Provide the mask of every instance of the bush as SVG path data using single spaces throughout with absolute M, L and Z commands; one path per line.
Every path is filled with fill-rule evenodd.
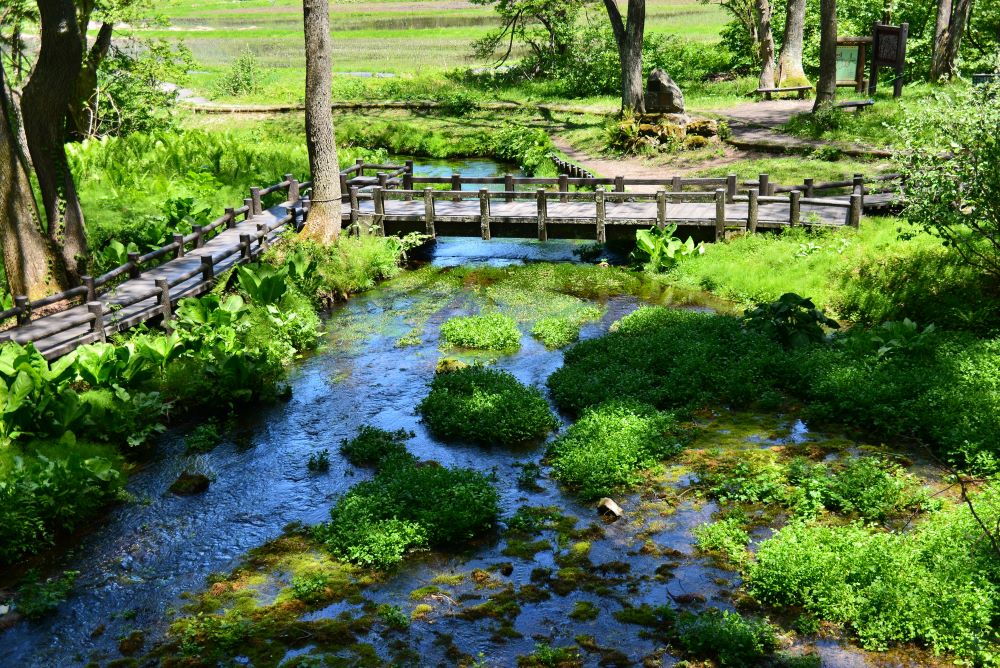
M 739 517 L 731 517 L 708 524 L 703 524 L 694 528 L 693 532 L 700 550 L 710 553 L 719 554 L 733 564 L 742 564 L 748 557 L 747 546 L 750 541 L 750 536 L 743 527 L 744 522 Z
M 569 318 L 559 317 L 540 318 L 532 327 L 531 334 L 548 348 L 562 348 L 578 340 L 580 331 L 580 325 Z
M 689 653 L 700 658 L 716 658 L 721 666 L 739 666 L 756 665 L 778 647 L 777 636 L 772 626 L 764 620 L 745 618 L 735 612 L 711 609 L 698 615 L 686 614 L 679 618 L 676 631 L 679 643 Z
M 911 483 L 899 466 L 886 463 L 872 457 L 863 457 L 847 461 L 844 469 L 831 478 L 826 496 L 825 505 L 829 508 L 857 515 L 866 520 L 874 522 L 882 521 L 919 503 L 919 498 L 911 492 Z
M 414 433 L 404 429 L 389 431 L 364 424 L 359 430 L 358 434 L 351 440 L 341 440 L 340 451 L 354 466 L 362 466 L 379 467 L 383 461 L 409 456 L 404 442 L 413 437 Z
M 441 326 L 441 337 L 447 343 L 456 347 L 504 352 L 515 352 L 520 346 L 521 335 L 516 322 L 512 317 L 501 313 L 491 313 L 477 316 L 457 316 L 450 319 Z
M 247 46 L 233 63 L 229 72 L 215 81 L 214 92 L 217 97 L 243 97 L 259 92 L 264 85 L 265 73 L 253 51 Z
M 995 656 L 998 637 L 994 621 L 1000 605 L 1000 567 L 989 541 L 983 539 L 982 529 L 965 506 L 958 505 L 936 513 L 907 534 L 877 532 L 857 525 L 833 527 L 793 523 L 759 545 L 756 562 L 748 566 L 747 579 L 750 592 L 763 603 L 779 606 L 799 606 L 823 619 L 844 624 L 855 631 L 865 648 L 883 650 L 896 643 L 919 642 L 928 644 L 937 652 L 952 652 L 967 660 Z M 1000 515 L 1000 496 L 995 485 L 972 497 L 978 513 L 988 526 L 995 526 Z
M 494 525 L 499 512 L 499 495 L 485 475 L 471 469 L 445 468 L 435 463 L 416 464 L 407 459 L 399 458 L 385 464 L 372 480 L 355 485 L 342 497 L 331 511 L 331 521 L 314 529 L 316 536 L 336 555 L 354 563 L 377 568 L 387 568 L 399 563 L 408 549 L 432 546 L 453 546 L 480 534 Z
M 694 469 L 698 476 L 698 483 L 711 497 L 724 502 L 751 503 L 782 503 L 787 499 L 785 469 L 777 460 L 774 452 L 770 450 L 728 451 L 710 451 L 710 456 L 695 464 Z
M 509 372 L 476 366 L 471 366 L 449 373 L 436 375 L 431 384 L 431 392 L 418 406 L 418 410 L 434 436 L 443 440 L 463 440 L 485 444 L 496 443 L 511 445 L 543 437 L 557 427 L 557 422 L 540 391 L 523 385 Z
M 659 412 L 651 406 L 635 402 L 613 401 L 585 410 L 578 421 L 550 445 L 548 453 L 555 477 L 586 500 L 610 495 L 638 484 L 641 479 L 640 472 L 677 453 L 681 448 L 686 434 L 673 415 Z
M 794 293 L 785 293 L 775 302 L 758 304 L 755 308 L 745 313 L 744 320 L 747 327 L 753 329 L 778 342 L 785 348 L 800 348 L 825 339 L 824 327 L 838 330 L 839 324 L 824 314 L 822 310 L 817 308 L 811 299 L 804 298 Z
M 38 619 L 55 610 L 68 596 L 72 590 L 79 573 L 75 571 L 66 571 L 60 576 L 42 580 L 36 571 L 30 571 L 20 589 L 16 601 L 16 609 L 28 619 Z
M 699 407 L 708 404 L 724 404 L 736 407 L 750 404 L 775 383 L 772 372 L 782 356 L 780 348 L 758 333 L 745 331 L 736 318 L 674 309 L 643 307 L 614 324 L 609 335 L 579 343 L 566 352 L 564 366 L 549 377 L 548 384 L 553 398 L 559 407 L 570 412 L 577 412 L 610 399 L 632 399 L 661 408 Z

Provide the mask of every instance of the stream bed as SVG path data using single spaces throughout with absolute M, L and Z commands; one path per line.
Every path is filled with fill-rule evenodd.
M 544 444 L 521 450 L 440 443 L 431 438 L 415 413 L 441 357 L 437 330 L 448 317 L 478 312 L 484 297 L 475 289 L 442 285 L 434 277 L 460 265 L 572 260 L 578 244 L 440 239 L 430 253 L 430 264 L 349 301 L 329 315 L 325 343 L 291 371 L 292 399 L 243 416 L 237 432 L 208 454 L 186 455 L 182 432 L 165 435 L 155 461 L 131 477 L 128 488 L 136 501 L 118 506 L 57 567 L 81 572 L 73 594 L 51 617 L 37 623 L 22 622 L 0 635 L 0 666 L 67 666 L 121 659 L 119 640 L 140 629 L 145 651 L 153 647 L 185 603 L 184 592 L 204 590 L 209 575 L 231 571 L 246 552 L 280 536 L 289 523 L 315 524 L 324 521 L 337 498 L 371 472 L 350 466 L 337 451 L 363 425 L 414 431 L 407 449 L 419 459 L 493 472 L 505 519 L 522 506 L 551 507 L 574 522 L 540 533 L 547 545 L 526 553 L 500 534 L 457 553 L 426 552 L 409 558 L 398 571 L 363 590 L 364 604 L 342 602 L 308 613 L 308 619 L 350 617 L 371 604 L 393 604 L 409 617 L 419 605 L 427 606 L 404 633 L 376 624 L 362 641 L 383 663 L 402 665 L 457 665 L 459 656 L 472 657 L 482 666 L 511 666 L 541 645 L 563 647 L 590 638 L 583 665 L 675 665 L 656 638 L 613 616 L 624 607 L 675 605 L 695 612 L 710 607 L 731 609 L 740 578 L 697 551 L 691 529 L 710 520 L 718 506 L 693 494 L 675 494 L 690 482 L 690 473 L 680 465 L 665 467 L 656 486 L 617 499 L 626 515 L 614 524 L 602 521 L 591 504 L 580 504 L 548 477 L 544 465 L 534 483 L 524 484 L 524 464 L 541 463 Z M 835 439 L 847 450 L 854 444 L 842 438 L 815 433 L 793 416 L 720 413 L 707 416 L 697 447 L 755 448 L 792 447 Z M 508 590 L 522 592 L 564 572 L 570 552 L 585 541 L 587 562 L 574 583 L 519 600 L 519 611 L 500 625 L 494 616 L 461 617 L 461 610 L 486 603 Z M 531 337 L 523 323 L 520 351 L 491 360 L 526 384 L 544 387 L 545 379 L 562 364 L 563 351 L 547 349 Z M 597 337 L 644 301 L 633 296 L 617 296 L 597 301 L 604 315 L 582 327 L 581 338 Z M 867 654 L 827 639 L 809 645 L 827 667 L 874 665 Z M 167 489 L 184 469 L 203 471 L 213 479 L 206 493 L 177 497 Z M 705 300 L 661 290 L 647 297 L 655 303 L 705 309 Z M 284 656 L 287 665 L 335 665 L 308 661 L 315 648 L 307 643 Z M 330 470 L 324 473 L 309 472 L 305 462 L 322 449 L 330 450 Z M 277 573 L 258 593 L 264 600 L 284 584 Z M 231 665 L 251 665 L 250 658 L 235 656 Z M 924 665 L 894 659 L 878 665 Z

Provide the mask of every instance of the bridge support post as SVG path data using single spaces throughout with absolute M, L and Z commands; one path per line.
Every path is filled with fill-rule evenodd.
M 752 189 L 748 191 L 748 206 L 747 229 L 748 233 L 755 233 L 757 229 L 759 211 L 758 192 Z
M 236 227 L 236 221 L 235 210 L 231 207 L 227 207 L 224 212 L 226 217 L 226 225 L 227 229 L 231 229 Z
M 674 175 L 671 180 L 671 188 L 672 192 L 682 192 L 682 180 L 680 176 Z
M 568 191 L 568 175 L 564 173 L 558 175 L 558 184 L 559 192 L 563 194 L 560 198 L 560 202 L 564 203 L 568 201 L 565 195 Z
M 241 247 L 241 261 L 248 264 L 252 259 L 251 247 L 252 243 L 252 237 L 248 234 L 241 234 L 239 238 Z
M 214 262 L 211 255 L 205 255 L 200 258 L 201 266 L 202 280 L 205 282 L 211 282 L 214 278 Z
M 158 302 L 160 311 L 162 315 L 162 327 L 167 333 L 171 333 L 174 329 L 171 323 L 172 313 L 172 307 L 169 283 L 167 279 L 155 279 L 155 285 L 159 292 Z
M 358 188 L 357 186 L 351 186 L 349 191 L 350 221 L 350 225 L 354 230 L 355 235 L 360 237 L 361 233 L 359 223 L 359 211 Z
M 855 228 L 859 228 L 863 205 L 863 195 L 857 194 L 852 194 L 850 200 L 850 208 L 848 211 L 848 217 L 847 222 L 848 226 Z
M 769 175 L 766 173 L 760 173 L 758 180 L 758 194 L 761 196 L 767 196 L 770 194 L 769 190 L 770 186 L 769 179 Z
M 666 229 L 666 192 L 662 189 L 657 191 L 656 195 L 657 215 L 657 225 L 660 230 Z
M 342 199 L 348 195 L 350 187 L 348 179 L 345 173 L 340 173 L 340 183 L 341 195 Z
M 173 243 L 176 244 L 175 258 L 181 258 L 185 256 L 184 236 L 180 234 L 173 234 Z
M 94 318 L 91 325 L 92 329 L 92 333 L 96 336 L 96 340 L 103 343 L 107 341 L 107 337 L 104 329 L 103 314 L 104 306 L 102 302 L 98 301 L 92 301 L 87 303 L 87 308 L 89 312 Z
M 615 192 L 625 192 L 624 178 L 623 176 L 616 176 L 614 182 Z
M 860 195 L 862 198 L 862 206 L 865 192 L 864 182 L 864 178 L 863 174 L 855 174 L 853 177 L 853 186 L 852 193 Z
M 737 174 L 728 174 L 726 183 L 727 197 L 727 202 L 732 203 L 737 193 Z
M 514 178 L 512 174 L 506 173 L 504 176 L 504 186 L 505 192 L 510 193 L 514 193 Z M 514 196 L 509 193 L 506 197 L 506 202 L 514 202 Z
M 96 301 L 96 285 L 95 280 L 92 276 L 86 275 L 81 277 L 81 282 L 87 289 L 86 301 Z
M 29 298 L 24 295 L 19 295 L 14 298 L 14 306 L 21 310 L 17 313 L 16 321 L 18 326 L 21 326 L 29 324 L 31 320 Z
M 461 191 L 461 175 L 458 173 L 453 173 L 451 176 L 451 190 L 456 193 L 453 197 L 453 201 L 457 202 L 461 201 L 461 195 L 457 193 Z
M 267 250 L 268 246 L 268 231 L 266 223 L 257 223 L 257 234 L 259 241 L 259 246 L 258 253 L 261 254 Z
M 482 240 L 491 240 L 490 221 L 490 213 L 489 190 L 482 187 L 479 191 L 480 217 L 481 235 Z
M 715 191 L 715 240 L 720 241 L 724 239 L 725 235 L 725 220 L 726 198 L 726 190 L 721 188 Z
M 377 177 L 378 187 L 385 189 L 388 187 L 388 174 L 384 172 L 378 172 Z
M 376 187 L 373 191 L 373 198 L 375 217 L 375 223 L 377 226 L 379 236 L 385 237 L 384 217 L 385 213 L 384 206 L 384 189 L 381 187 Z
M 801 192 L 797 190 L 792 190 L 789 194 L 789 226 L 794 227 L 800 225 L 801 209 L 800 204 Z
M 537 209 L 538 241 L 547 241 L 547 206 L 546 191 L 540 187 L 536 192 Z
M 433 239 L 436 238 L 435 224 L 434 219 L 434 210 L 433 189 L 429 187 L 424 189 L 425 226 L 426 234 Z
M 596 241 L 601 244 L 606 243 L 606 211 L 605 190 L 602 186 L 595 189 L 596 221 Z
M 139 262 L 140 254 L 136 251 L 127 253 L 129 269 L 128 270 L 129 279 L 136 279 L 141 277 L 141 271 Z
M 256 186 L 250 188 L 252 204 L 252 215 L 258 215 L 262 213 L 262 209 L 261 188 Z
M 814 185 L 814 178 L 804 178 L 803 184 L 805 195 L 808 198 L 814 197 L 815 190 Z

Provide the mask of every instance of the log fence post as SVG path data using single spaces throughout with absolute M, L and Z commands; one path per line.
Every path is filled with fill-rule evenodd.
M 268 233 L 267 224 L 263 223 L 258 223 L 256 227 L 259 241 L 258 251 L 258 255 L 266 251 L 269 245 L 268 240 Z
M 162 316 L 162 328 L 169 333 L 173 332 L 173 327 L 171 323 L 172 313 L 172 307 L 169 282 L 166 278 L 155 279 L 155 285 L 159 292 L 158 300 L 160 312 Z
M 92 301 L 87 303 L 87 308 L 89 312 L 93 317 L 91 328 L 92 334 L 96 335 L 97 340 L 103 343 L 107 341 L 107 337 L 104 327 L 103 316 L 104 306 L 102 302 L 98 301 Z
M 413 181 L 413 176 L 414 160 L 407 160 L 404 165 L 406 170 L 403 175 L 403 189 L 407 191 L 412 191 L 414 186 Z M 406 201 L 413 201 L 412 193 L 405 196 Z
M 490 221 L 490 213 L 489 190 L 482 187 L 479 191 L 480 217 L 481 237 L 484 240 L 491 240 Z
M 300 197 L 299 190 L 299 183 L 292 173 L 284 175 L 284 180 L 288 182 L 288 190 L 287 188 L 288 201 L 294 203 L 298 201 Z
M 737 193 L 737 174 L 728 174 L 726 180 L 727 202 L 732 203 Z
M 18 326 L 21 326 L 29 324 L 31 320 L 30 305 L 29 298 L 24 295 L 20 295 L 14 297 L 14 306 L 19 309 L 16 318 L 16 322 Z
M 720 188 L 715 190 L 715 240 L 720 241 L 724 239 L 725 235 L 726 189 Z
M 848 211 L 848 218 L 847 223 L 849 227 L 857 228 L 860 226 L 860 222 L 863 205 L 863 195 L 857 194 L 852 194 L 850 200 L 850 207 Z
M 199 225 L 192 225 L 192 232 L 195 234 L 194 247 L 195 249 L 203 247 L 204 243 L 203 234 L 203 226 Z
M 82 284 L 86 287 L 87 291 L 86 296 L 86 301 L 94 301 L 97 299 L 96 288 L 96 283 L 94 277 L 85 274 L 81 279 Z
M 766 173 L 760 173 L 758 179 L 758 188 L 757 188 L 759 196 L 768 196 L 770 184 L 769 183 L 769 175 Z
M 657 191 L 656 195 L 657 215 L 657 226 L 660 230 L 664 230 L 666 226 L 666 191 L 661 189 Z
M 354 230 L 355 235 L 360 237 L 361 233 L 359 223 L 359 201 L 358 196 L 359 190 L 357 186 L 351 186 L 349 190 L 349 201 L 350 211 L 349 224 Z
M 536 192 L 537 214 L 538 236 L 538 241 L 547 241 L 547 206 L 546 191 L 540 187 Z
M 605 189 L 601 186 L 595 189 L 596 227 L 596 241 L 601 244 L 606 243 L 606 212 Z
M 139 262 L 140 254 L 137 252 L 127 252 L 128 263 L 128 273 L 129 279 L 137 279 L 141 277 L 140 260 Z
M 757 230 L 759 211 L 758 192 L 751 188 L 748 192 L 748 206 L 747 229 L 749 233 L 755 233 Z
M 622 176 L 616 176 L 614 180 L 614 184 L 615 192 L 625 192 L 624 177 Z
M 181 258 L 185 256 L 185 252 L 184 237 L 182 234 L 173 234 L 173 243 L 176 244 L 175 254 L 175 258 Z
M 252 237 L 248 234 L 242 234 L 239 236 L 241 248 L 241 261 L 248 264 L 252 259 L 251 247 L 252 245 Z
M 231 229 L 236 227 L 236 222 L 235 209 L 232 207 L 227 207 L 224 212 L 226 217 L 226 225 L 227 229 Z
M 671 180 L 671 188 L 672 192 L 682 192 L 682 180 L 680 176 L 674 175 Z
M 452 198 L 453 202 L 457 202 L 461 201 L 461 196 L 458 191 L 461 191 L 461 175 L 458 173 L 452 173 L 451 178 L 451 190 L 455 192 Z
M 253 217 L 253 203 L 252 198 L 244 198 L 243 203 L 246 208 L 246 212 L 244 215 L 244 220 L 248 220 Z
M 214 278 L 214 263 L 212 255 L 205 255 L 200 257 L 202 280 L 205 282 L 211 282 Z
M 429 187 L 424 189 L 424 204 L 425 226 L 425 233 L 432 238 L 436 238 L 434 211 L 433 189 Z
M 805 178 L 803 183 L 804 187 L 805 196 L 808 198 L 813 198 L 815 193 L 814 178 Z
M 375 222 L 379 232 L 379 236 L 385 236 L 384 218 L 385 212 L 384 189 L 381 187 L 376 187 L 373 191 L 373 199 L 375 218 Z
M 560 202 L 564 203 L 567 202 L 567 196 L 564 194 L 568 192 L 568 175 L 564 173 L 558 175 L 558 189 L 561 194 L 560 198 Z
M 799 225 L 801 213 L 800 200 L 802 193 L 798 190 L 792 190 L 789 194 L 789 227 L 795 227 Z
M 388 174 L 384 172 L 377 172 L 377 179 L 378 187 L 385 189 L 388 187 Z
M 509 173 L 504 175 L 504 188 L 506 193 L 513 193 L 515 188 L 513 175 Z M 514 194 L 509 194 L 505 196 L 507 202 L 514 202 Z
M 262 213 L 263 209 L 262 210 L 261 188 L 256 186 L 250 188 L 252 204 L 252 211 L 253 215 L 258 215 Z

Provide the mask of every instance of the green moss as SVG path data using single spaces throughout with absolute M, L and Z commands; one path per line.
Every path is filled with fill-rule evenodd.
M 430 596 L 442 592 L 441 588 L 435 585 L 428 585 L 411 591 L 410 596 L 410 600 L 417 601 L 421 600 Z
M 464 582 L 466 576 L 462 573 L 455 574 L 441 574 L 434 577 L 431 581 L 432 584 L 438 585 L 457 586 Z
M 501 313 L 490 313 L 485 315 L 471 316 L 458 316 L 450 319 L 441 326 L 441 336 L 444 342 L 452 346 L 462 348 L 510 353 L 516 352 L 520 345 L 520 332 L 514 319 Z
M 411 613 L 411 620 L 418 620 L 426 618 L 433 610 L 433 606 L 426 604 L 418 604 Z
M 508 539 L 507 543 L 502 551 L 502 555 L 531 560 L 539 552 L 553 549 L 549 541 L 541 540 L 531 542 L 514 539 Z
M 431 392 L 417 407 L 423 419 L 435 437 L 445 440 L 461 440 L 487 444 L 496 443 L 511 445 L 543 437 L 557 426 L 557 422 L 540 390 L 522 385 L 513 375 L 505 371 L 474 366 L 443 374 L 436 375 L 431 384 Z
M 598 607 L 589 601 L 579 601 L 574 604 L 574 608 L 569 615 L 570 618 L 578 621 L 592 621 L 598 617 L 600 611 Z

